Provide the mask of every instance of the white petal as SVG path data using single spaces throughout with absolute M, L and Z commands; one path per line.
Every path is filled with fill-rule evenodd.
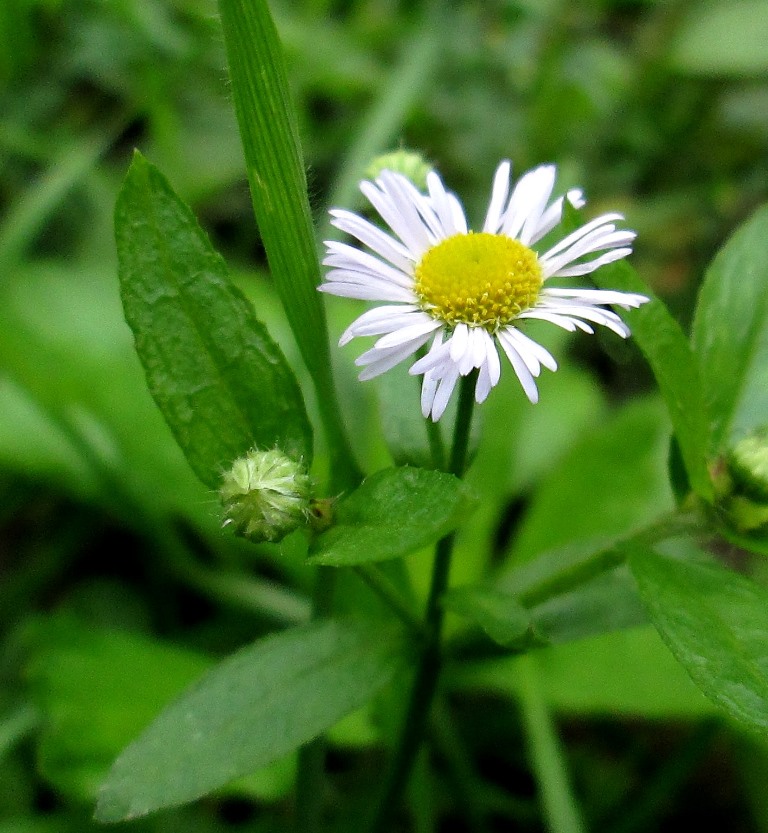
M 340 346 L 344 346 L 355 337 L 364 336 L 379 335 L 409 326 L 419 320 L 421 316 L 427 317 L 418 308 L 412 305 L 397 305 L 391 306 L 378 307 L 361 315 L 345 330 L 339 341 Z
M 584 322 L 578 319 L 562 314 L 536 307 L 522 313 L 517 317 L 522 319 L 529 318 L 533 318 L 547 321 L 560 327 L 570 332 L 574 332 L 577 328 L 589 334 L 594 334 L 594 329 Z
M 589 274 L 602 266 L 623 258 L 632 253 L 632 248 L 620 248 L 608 252 L 593 260 L 570 267 L 561 268 L 547 275 L 545 279 L 553 276 L 564 277 L 579 276 Z
M 547 287 L 542 290 L 542 296 L 558 298 L 571 298 L 591 304 L 609 304 L 627 309 L 636 308 L 649 301 L 648 297 L 639 294 L 608 290 L 592 289 L 582 289 L 578 288 L 570 289 L 553 288 Z
M 424 374 L 422 383 L 421 396 L 421 409 L 424 419 L 430 416 L 438 383 L 438 379 L 431 370 Z
M 459 323 L 456 326 L 452 335 L 448 341 L 451 359 L 458 364 L 461 360 L 467 350 L 469 342 L 469 329 L 465 323 Z
M 393 347 L 411 340 L 419 338 L 424 335 L 430 335 L 437 329 L 443 326 L 441 322 L 425 315 L 414 323 L 407 326 L 384 335 L 376 342 L 375 346 L 380 349 L 385 349 L 389 347 Z
M 517 376 L 526 395 L 531 402 L 535 404 L 538 400 L 538 391 L 533 376 L 524 361 L 511 341 L 502 337 L 505 334 L 503 330 L 499 332 L 499 341 Z
M 510 237 L 518 238 L 526 222 L 533 213 L 537 222 L 550 195 L 554 181 L 554 166 L 541 166 L 526 173 L 518 182 L 513 190 L 507 209 L 502 219 L 502 232 Z
M 375 347 L 362 354 L 356 359 L 355 364 L 360 367 L 364 367 L 358 378 L 362 381 L 368 380 L 385 372 L 411 356 L 427 341 L 429 336 L 425 335 L 420 339 L 395 347 L 382 350 Z
M 405 289 L 390 284 L 380 283 L 367 285 L 355 282 L 348 282 L 335 280 L 323 284 L 318 287 L 319 291 L 342 297 L 354 298 L 361 300 L 402 302 L 411 305 L 416 299 L 413 293 Z
M 483 403 L 487 398 L 493 386 L 490 377 L 490 373 L 487 362 L 481 365 L 477 379 L 475 389 L 475 399 L 478 404 Z
M 592 307 L 585 305 L 569 305 L 563 302 L 556 306 L 545 307 L 546 311 L 559 315 L 564 315 L 593 322 L 605 326 L 624 338 L 630 336 L 630 331 L 626 324 L 614 312 L 597 307 Z
M 502 214 L 509 191 L 511 164 L 508 160 L 503 160 L 497 168 L 493 182 L 492 193 L 482 231 L 494 234 L 498 233 Z
M 322 264 L 328 266 L 370 274 L 404 287 L 413 287 L 413 278 L 411 272 L 404 272 L 368 253 L 349 245 L 336 241 L 326 241 L 327 252 Z
M 413 207 L 405 209 L 400 200 L 396 201 L 390 193 L 384 189 L 380 179 L 376 184 L 364 180 L 360 185 L 360 190 L 390 227 L 404 243 L 416 261 L 420 259 L 424 253 L 432 244 L 426 227 L 421 220 Z
M 465 213 L 461 204 L 454 194 L 447 192 L 447 197 L 450 207 L 454 227 L 457 231 L 457 233 L 464 234 L 468 233 L 468 227 Z
M 529 245 L 541 222 L 542 215 L 545 211 L 553 190 L 556 176 L 556 168 L 552 164 L 539 169 L 541 172 L 536 180 L 537 190 L 532 196 L 525 222 L 519 236 L 520 242 Z
M 485 366 L 487 367 L 491 386 L 493 387 L 499 382 L 501 369 L 500 362 L 495 342 L 491 336 L 486 334 L 485 342 L 486 354 L 486 359 Z
M 432 405 L 432 421 L 437 422 L 443 414 L 446 408 L 459 376 L 458 368 L 454 364 L 450 364 L 447 368 L 439 383 Z
M 427 176 L 427 185 L 432 204 L 445 232 L 444 236 L 448 237 L 467 232 L 467 224 L 463 208 L 456 197 L 445 189 L 441 179 L 434 171 L 430 171 Z
M 599 228 L 605 227 L 611 231 L 615 230 L 614 222 L 624 220 L 623 215 L 616 213 L 607 213 L 592 220 L 582 226 L 564 238 L 556 244 L 542 256 L 542 259 L 551 259 L 555 255 L 567 249 L 586 236 L 590 234 Z
M 529 355 L 542 365 L 552 371 L 556 371 L 558 366 L 555 359 L 548 350 L 515 327 L 510 326 L 505 329 L 506 334 L 512 338 L 519 352 L 522 356 Z
M 424 226 L 428 229 L 431 242 L 433 243 L 442 239 L 447 236 L 429 200 L 421 193 L 415 187 L 405 176 L 384 169 L 381 173 L 378 181 L 385 184 L 389 192 L 396 201 L 396 205 L 400 208 L 404 215 L 410 222 L 415 223 L 420 219 Z
M 333 216 L 332 225 L 351 235 L 402 271 L 407 273 L 413 269 L 413 257 L 405 246 L 366 220 L 351 212 L 334 209 L 329 212 Z
M 579 189 L 570 189 L 564 198 L 560 197 L 551 205 L 546 210 L 542 215 L 535 231 L 532 235 L 530 239 L 529 245 L 533 245 L 561 222 L 563 213 L 564 199 L 567 199 L 576 208 L 581 208 L 585 203 L 583 192 Z

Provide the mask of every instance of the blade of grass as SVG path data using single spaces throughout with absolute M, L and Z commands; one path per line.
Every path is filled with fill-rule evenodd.
M 540 687 L 536 658 L 529 655 L 521 659 L 517 664 L 518 672 L 521 678 L 521 702 L 523 721 L 533 770 L 538 784 L 540 799 L 548 830 L 552 833 L 586 833 L 577 803 L 572 791 L 566 763 L 554 723 L 545 703 Z
M 283 51 L 266 0 L 220 0 L 219 6 L 229 66 L 234 102 L 243 145 L 254 211 L 274 282 L 293 333 L 316 389 L 318 404 L 328 440 L 334 487 L 342 491 L 355 485 L 361 479 L 350 448 L 340 411 L 332 378 L 326 321 L 321 299 L 316 289 L 320 281 L 320 272 L 307 192 L 307 187 L 295 113 L 291 102 Z

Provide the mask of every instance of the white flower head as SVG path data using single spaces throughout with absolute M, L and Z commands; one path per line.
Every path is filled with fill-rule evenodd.
M 635 233 L 615 226 L 624 217 L 615 213 L 599 215 L 540 254 L 535 245 L 561 222 L 565 198 L 577 208 L 585 203 L 578 189 L 552 201 L 556 170 L 552 164 L 529 170 L 510 191 L 511 164 L 504 160 L 497 169 L 482 231 L 470 232 L 462 205 L 433 170 L 427 175 L 427 193 L 420 193 L 405 176 L 385 169 L 374 182 L 362 181 L 360 189 L 394 234 L 388 234 L 358 215 L 338 208 L 331 211 L 334 225 L 363 243 L 370 252 L 336 241 L 328 241 L 324 264 L 330 268 L 320 290 L 335 295 L 385 303 L 359 316 L 339 339 L 342 346 L 356 336 L 379 336 L 373 347 L 357 358 L 361 380 L 373 378 L 412 356 L 431 340 L 429 350 L 410 367 L 410 374 L 423 374 L 421 403 L 423 415 L 437 421 L 443 414 L 459 377 L 478 369 L 475 398 L 482 403 L 500 379 L 499 345 L 509 360 L 530 402 L 538 402 L 536 379 L 542 366 L 554 371 L 558 366 L 550 353 L 521 330 L 527 319 L 541 319 L 570 331 L 593 333 L 592 323 L 605 326 L 625 338 L 631 333 L 616 313 L 604 305 L 635 308 L 649 300 L 642 295 L 606 290 L 554 288 L 550 279 L 582 276 L 630 254 Z

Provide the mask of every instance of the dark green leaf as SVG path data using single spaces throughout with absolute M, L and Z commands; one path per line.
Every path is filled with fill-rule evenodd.
M 732 237 L 711 263 L 700 291 L 692 332 L 693 349 L 698 359 L 710 421 L 709 453 L 717 454 L 730 435 L 745 432 L 766 422 L 768 367 L 768 205 L 756 212 Z
M 465 586 L 453 589 L 444 596 L 443 604 L 446 609 L 466 618 L 483 629 L 489 637 L 503 647 L 514 646 L 526 641 L 526 637 L 531 634 L 532 623 L 530 614 L 514 596 L 485 588 Z
M 168 707 L 118 759 L 102 789 L 95 816 L 101 821 L 111 822 L 129 819 L 196 799 L 273 761 L 310 740 L 361 705 L 390 680 L 400 666 L 403 650 L 402 638 L 398 631 L 388 630 L 379 622 L 329 620 L 315 623 L 262 639 L 225 660 Z
M 712 499 L 713 490 L 707 467 L 707 433 L 706 416 L 699 369 L 684 333 L 662 302 L 657 298 L 628 263 L 621 261 L 606 266 L 593 273 L 594 281 L 603 288 L 642 293 L 652 300 L 638 309 L 622 312 L 622 317 L 630 327 L 634 338 L 651 367 L 665 402 L 683 458 L 691 486 L 696 493 L 706 499 Z
M 311 433 L 299 387 L 279 348 L 273 342 L 241 293 L 230 283 L 224 262 L 211 246 L 188 207 L 179 200 L 161 174 L 137 153 L 118 199 L 115 220 L 122 297 L 126 318 L 134 333 L 138 353 L 145 369 L 150 390 L 197 476 L 209 487 L 217 487 L 222 470 L 253 446 L 266 449 L 278 446 L 291 456 L 311 461 Z
M 405 467 L 383 470 L 366 479 L 360 487 L 337 506 L 334 525 L 316 539 L 310 550 L 310 560 L 314 563 L 332 566 L 347 566 L 401 557 L 433 543 L 457 527 L 466 514 L 469 502 L 467 489 L 463 483 L 452 475 L 430 470 Z
M 733 718 L 764 734 L 768 723 L 768 590 L 708 559 L 678 559 L 643 548 L 632 552 L 629 563 L 650 617 L 669 648 L 704 693 Z

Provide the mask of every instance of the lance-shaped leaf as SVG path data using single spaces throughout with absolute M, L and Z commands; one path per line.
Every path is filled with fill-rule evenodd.
M 768 252 L 768 206 L 764 206 L 742 225 L 715 258 L 707 272 L 699 296 L 692 332 L 692 343 L 699 364 L 710 421 L 710 453 L 717 453 L 732 433 L 746 432 L 765 423 L 768 404 Z
M 223 259 L 216 253 L 188 207 L 178 198 L 160 172 L 137 153 L 117 200 L 115 222 L 121 291 L 125 316 L 134 333 L 136 348 L 146 373 L 149 389 L 196 474 L 209 487 L 217 488 L 221 472 L 254 445 L 265 450 L 277 446 L 291 456 L 311 462 L 311 432 L 300 389 L 279 347 L 273 342 L 242 294 L 231 284 Z
M 169 705 L 133 744 L 119 756 L 102 788 L 96 811 L 97 819 L 106 823 L 126 820 L 194 800 L 264 766 L 310 740 L 367 701 L 397 673 L 404 656 L 402 633 L 376 622 L 350 619 L 320 621 L 260 640 L 225 660 Z
M 632 552 L 629 563 L 649 615 L 666 644 L 704 694 L 736 720 L 764 734 L 768 724 L 768 590 L 710 560 L 683 560 L 660 554 L 647 547 Z
M 617 289 L 646 295 L 652 301 L 634 310 L 622 311 L 622 316 L 630 327 L 634 338 L 652 369 L 669 413 L 692 489 L 704 499 L 712 499 L 713 491 L 707 468 L 707 425 L 699 369 L 683 331 L 664 305 L 652 292 L 630 265 L 622 261 L 605 266 L 592 274 L 595 282 L 604 289 Z
M 447 473 L 408 467 L 381 470 L 367 479 L 360 487 L 340 502 L 334 513 L 334 526 L 317 537 L 310 550 L 310 562 L 331 566 L 349 566 L 401 557 L 431 544 L 455 529 L 466 515 L 472 503 L 467 487 L 459 479 Z

